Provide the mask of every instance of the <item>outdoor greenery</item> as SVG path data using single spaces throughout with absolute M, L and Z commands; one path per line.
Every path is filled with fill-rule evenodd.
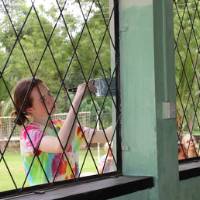
M 199 120 L 199 106 L 200 84 L 200 59 L 199 55 L 200 33 L 199 27 L 200 25 L 200 20 L 199 16 L 200 12 L 200 6 L 199 1 L 189 0 L 188 1 L 182 0 L 174 0 L 174 24 L 175 46 L 175 54 L 176 74 L 177 96 L 177 124 L 180 132 L 187 131 L 191 132 L 194 130 L 198 131 L 200 127 Z
M 70 104 L 69 98 L 73 98 L 73 94 L 66 93 L 66 88 L 75 87 L 82 82 L 92 79 L 102 77 L 111 77 L 111 57 L 112 41 L 110 38 L 109 27 L 106 26 L 110 21 L 108 0 L 104 0 L 93 2 L 89 0 L 76 1 L 74 0 L 66 1 L 62 0 L 57 4 L 50 3 L 48 8 L 43 4 L 36 4 L 31 8 L 31 1 L 19 0 L 5 1 L 6 6 L 1 2 L 0 6 L 1 10 L 0 23 L 0 70 L 1 74 L 0 81 L 0 114 L 5 116 L 11 113 L 13 105 L 7 90 L 12 93 L 14 87 L 21 78 L 36 76 L 42 79 L 49 87 L 57 100 L 57 112 L 66 112 Z M 95 98 L 91 99 L 90 97 L 85 99 L 81 107 L 80 111 L 91 111 L 94 118 L 101 108 L 104 113 L 111 113 L 112 105 L 111 98 Z M 111 123 L 111 116 L 106 122 Z M 69 9 L 74 7 L 73 12 Z M 62 15 L 59 10 L 62 10 Z
M 112 39 L 109 31 L 110 15 L 109 1 L 105 0 L 96 1 L 86 0 L 78 0 L 43 1 L 34 1 L 33 5 L 31 0 L 5 0 L 0 2 L 0 116 L 6 116 L 10 115 L 14 106 L 11 97 L 14 88 L 16 84 L 20 79 L 30 77 L 37 77 L 43 80 L 51 90 L 56 100 L 57 109 L 56 113 L 65 113 L 67 112 L 74 94 L 68 93 L 67 88 L 72 88 L 83 82 L 97 78 L 111 77 L 116 76 L 110 63 L 114 63 L 111 52 L 115 51 Z M 0 191 L 15 189 L 13 182 L 6 166 L 7 165 L 18 187 L 21 186 L 25 177 L 19 152 L 10 152 L 7 148 L 2 157 L 2 149 L 0 152 Z M 88 96 L 82 103 L 79 111 L 91 112 L 91 127 L 96 126 L 97 114 L 101 113 L 100 117 L 99 128 L 105 128 L 112 124 L 112 117 L 113 99 L 110 97 L 102 97 Z M 90 155 L 88 153 L 83 169 L 83 173 L 96 171 Z M 80 166 L 82 166 L 85 152 L 81 150 L 80 155 Z M 96 149 L 92 152 L 97 161 Z M 6 135 L 10 136 L 10 132 Z M 40 4 L 35 3 L 40 2 Z
M 22 165 L 22 162 L 21 157 L 19 151 L 7 151 L 5 155 L 6 164 L 8 165 L 10 172 L 11 172 L 17 187 L 21 188 L 24 182 L 25 178 L 25 174 L 24 169 Z M 0 183 L 0 192 L 15 189 L 14 185 L 4 162 L 0 162 L 0 174 L 1 178 Z M 90 154 L 87 154 L 86 160 L 84 166 L 82 170 L 82 174 L 87 175 L 96 174 L 97 172 Z M 91 150 L 97 165 L 98 167 L 98 153 L 96 148 L 91 149 Z M 86 150 L 81 150 L 80 153 L 79 157 L 80 161 L 80 165 L 82 164 L 85 156 Z M 101 147 L 99 154 L 101 156 L 105 153 L 103 149 Z M 28 187 L 28 183 L 26 183 L 24 187 Z

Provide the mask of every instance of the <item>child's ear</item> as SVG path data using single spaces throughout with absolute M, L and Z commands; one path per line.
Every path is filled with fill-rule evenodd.
M 33 110 L 32 107 L 30 107 L 26 109 L 26 111 L 29 115 L 30 112 L 31 114 Z

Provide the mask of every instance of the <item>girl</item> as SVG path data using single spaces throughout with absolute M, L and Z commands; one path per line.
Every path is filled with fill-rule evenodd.
M 78 152 L 81 141 L 85 139 L 89 142 L 94 132 L 94 136 L 91 142 L 106 142 L 106 139 L 102 130 L 93 132 L 95 131 L 89 128 L 79 127 L 77 126 L 76 117 L 80 103 L 84 96 L 88 91 L 95 92 L 95 88 L 92 81 L 88 81 L 88 85 L 84 83 L 79 85 L 66 118 L 63 122 L 58 120 L 54 121 L 49 117 L 55 110 L 55 101 L 48 88 L 40 79 L 35 78 L 31 79 L 25 79 L 20 81 L 17 85 L 14 91 L 14 99 L 15 109 L 14 113 L 16 116 L 16 123 L 23 126 L 20 136 L 20 148 L 27 179 L 30 186 L 61 180 L 76 178 L 79 172 L 78 167 Z M 112 136 L 112 128 L 110 127 L 105 130 L 108 139 L 110 140 Z M 60 125 L 60 129 L 56 128 Z M 62 125 L 58 124 L 62 122 Z
M 98 167 L 99 172 L 103 174 L 104 173 L 106 173 L 116 171 L 116 167 L 115 162 L 113 158 L 112 151 L 112 149 L 110 149 L 108 143 L 105 143 L 104 147 L 105 153 L 100 159 L 99 164 L 99 169 Z
M 188 133 L 187 134 L 183 134 L 181 140 L 182 150 L 183 150 L 185 155 L 185 159 L 188 158 L 193 158 L 198 156 L 198 150 L 199 152 L 198 145 L 196 138 L 192 135 Z

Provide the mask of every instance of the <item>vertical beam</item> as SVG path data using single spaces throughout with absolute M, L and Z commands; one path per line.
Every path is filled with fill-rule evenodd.
M 156 115 L 155 83 L 154 43 L 154 32 L 153 28 L 154 24 L 153 17 L 153 2 L 150 0 L 143 1 L 139 0 L 130 1 L 128 0 L 124 0 L 120 2 L 120 50 L 121 84 L 121 95 L 122 117 L 122 143 L 124 151 L 122 156 L 123 160 L 123 173 L 127 175 L 150 175 L 156 177 L 155 180 L 157 182 L 158 173 L 157 154 L 157 148 Z M 152 199 L 156 200 L 158 197 L 157 187 L 155 187 L 150 194 Z
M 160 199 L 165 200 L 175 200 L 177 192 L 178 172 L 177 149 L 175 118 L 174 113 L 170 113 L 169 118 L 163 118 L 164 105 L 169 105 L 169 107 L 175 105 L 175 74 L 174 65 L 173 38 L 172 1 L 148 0 L 120 0 L 120 45 L 121 87 L 122 126 L 123 164 L 123 173 L 127 175 L 150 175 L 155 177 L 155 187 L 149 191 L 149 199 L 156 200 Z
M 178 191 L 178 168 L 177 149 L 176 126 L 175 113 L 170 113 L 170 110 L 167 111 L 172 115 L 164 119 L 163 117 L 166 111 L 165 109 L 169 109 L 171 108 L 175 110 L 176 98 L 175 75 L 174 52 L 173 24 L 173 1 L 166 1 L 154 0 L 154 42 L 155 46 L 154 50 L 155 64 L 156 107 L 157 129 L 157 137 L 158 145 L 157 143 L 158 155 L 158 181 L 159 199 L 173 199 L 175 200 L 179 198 L 177 197 Z M 169 107 L 164 108 L 165 103 L 168 103 Z

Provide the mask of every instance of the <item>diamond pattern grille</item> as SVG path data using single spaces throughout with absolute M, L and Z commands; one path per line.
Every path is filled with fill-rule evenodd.
M 5 184 L 0 181 L 0 193 L 14 189 L 18 191 L 30 186 L 28 179 L 36 161 L 38 165 L 37 169 L 45 178 L 45 183 L 49 183 L 59 181 L 56 179 L 62 167 L 63 160 L 67 163 L 71 176 L 67 178 L 75 181 L 81 179 L 81 177 L 91 175 L 100 175 L 111 172 L 117 173 L 120 167 L 120 156 L 117 152 L 116 145 L 118 128 L 120 120 L 118 90 L 115 96 L 111 95 L 113 91 L 112 84 L 114 81 L 116 89 L 119 87 L 117 83 L 119 59 L 117 37 L 117 1 L 97 0 L 61 0 L 45 1 L 29 0 L 1 0 L 0 5 L 1 12 L 0 19 L 0 58 L 1 62 L 0 69 L 0 102 L 0 174 Z M 22 125 L 29 139 L 31 145 L 35 153 L 28 166 L 25 174 L 22 164 L 19 147 L 19 136 L 20 128 L 14 123 L 19 117 L 7 117 L 16 106 L 12 95 L 13 89 L 18 81 L 25 77 L 32 77 L 32 81 L 26 95 L 31 91 L 31 86 L 38 77 L 46 83 L 54 95 L 54 105 L 57 105 L 57 109 L 60 114 L 54 113 L 53 108 L 49 111 L 41 90 L 37 85 L 37 90 L 41 96 L 45 109 L 49 116 L 43 128 L 44 133 L 48 132 L 50 126 L 62 149 L 62 153 L 58 157 L 52 180 L 48 176 L 48 172 L 38 151 L 39 146 L 43 137 L 41 137 L 37 145 L 34 145 L 25 124 Z M 57 116 L 62 116 L 66 117 L 66 113 L 71 106 L 76 114 L 76 121 L 81 130 L 84 134 L 79 152 L 79 167 L 78 174 L 74 171 L 71 158 L 66 150 L 70 142 L 70 136 L 67 140 L 67 142 L 64 146 L 58 136 L 59 132 L 53 122 Z M 105 96 L 99 97 L 95 96 L 91 92 L 83 99 L 76 112 L 72 104 L 74 95 L 69 88 L 76 88 L 78 84 L 85 82 L 87 86 L 89 81 L 98 78 L 104 79 L 108 89 Z M 104 142 L 93 142 L 96 136 L 96 130 L 102 130 L 101 137 Z M 112 135 L 110 139 L 106 133 L 106 128 L 112 124 Z M 91 127 L 90 132 L 90 139 L 88 139 L 83 127 Z M 23 112 L 23 107 L 27 98 L 25 97 L 22 103 L 19 113 Z M 107 170 L 109 163 L 113 163 L 111 169 Z M 101 155 L 104 161 L 100 163 Z M 106 145 L 106 150 L 102 147 Z M 69 133 L 72 134 L 72 128 Z
M 200 18 L 200 8 L 199 1 L 191 0 L 184 1 L 180 0 L 174 0 L 174 23 L 175 45 L 175 55 L 176 71 L 177 107 L 177 128 L 179 151 L 179 155 L 178 153 L 179 160 L 184 160 L 193 159 L 199 158 L 199 147 L 200 131 L 199 104 L 200 84 L 199 80 L 200 70 L 199 54 L 200 34 L 199 30 Z

